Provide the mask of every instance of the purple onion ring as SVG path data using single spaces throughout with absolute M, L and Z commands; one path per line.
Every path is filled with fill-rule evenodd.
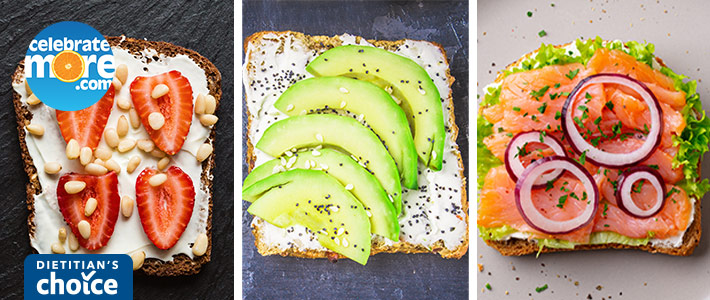
M 564 148 L 561 142 L 554 136 L 546 134 L 542 137 L 542 142 L 540 140 L 541 135 L 540 131 L 520 132 L 513 137 L 506 148 L 504 156 L 505 158 L 504 162 L 509 175 L 513 181 L 517 181 L 521 174 L 524 172 L 525 168 L 522 164 L 519 157 L 517 157 L 518 149 L 524 147 L 527 143 L 536 142 L 540 142 L 548 146 L 559 156 L 567 156 Z M 547 181 L 553 181 L 559 177 L 564 171 L 563 169 L 558 169 L 546 174 L 541 175 L 535 182 L 533 187 L 538 188 L 546 185 Z
M 630 215 L 639 218 L 648 218 L 657 214 L 662 210 L 665 203 L 666 188 L 662 177 L 658 171 L 647 166 L 634 166 L 623 172 L 618 180 L 618 187 L 616 192 L 617 204 L 620 209 Z M 633 192 L 633 184 L 640 180 L 646 179 L 656 190 L 656 202 L 651 208 L 645 209 L 638 206 L 633 200 L 631 196 Z

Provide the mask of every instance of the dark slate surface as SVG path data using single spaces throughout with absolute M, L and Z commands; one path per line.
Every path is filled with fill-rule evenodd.
M 117 35 L 124 34 L 130 37 L 164 41 L 195 50 L 212 61 L 222 73 L 222 84 L 223 96 L 218 112 L 217 137 L 215 148 L 217 164 L 214 176 L 213 239 L 212 262 L 208 263 L 199 275 L 177 278 L 154 278 L 137 275 L 134 280 L 134 294 L 137 299 L 220 299 L 233 298 L 233 207 L 234 203 L 233 174 L 233 28 L 234 18 L 232 1 L 188 1 L 182 0 L 160 1 L 42 1 L 37 2 L 1 0 L 0 5 L 3 12 L 0 16 L 0 98 L 3 107 L 0 111 L 0 162 L 2 169 L 0 176 L 3 192 L 0 196 L 0 243 L 3 247 L 0 270 L 0 298 L 21 299 L 23 294 L 23 259 L 33 251 L 30 246 L 26 221 L 28 214 L 25 204 L 25 185 L 29 181 L 23 170 L 14 112 L 12 108 L 10 75 L 14 72 L 17 62 L 22 59 L 32 37 L 47 26 L 58 21 L 71 20 L 85 22 L 106 35 Z
M 243 202 L 242 228 L 243 246 L 243 298 L 248 299 L 281 299 L 285 298 L 308 299 L 326 298 L 331 299 L 422 299 L 466 299 L 468 295 L 468 254 L 459 260 L 448 260 L 432 254 L 379 254 L 371 257 L 366 267 L 346 259 L 333 264 L 324 259 L 315 260 L 276 256 L 262 257 L 256 250 L 250 228 L 251 216 L 246 212 L 247 204 Z M 266 3 L 245 1 L 243 5 L 243 34 L 245 38 L 255 32 L 267 30 L 292 30 L 314 35 L 333 35 L 345 33 L 355 34 L 370 39 L 395 40 L 405 38 L 434 41 L 444 46 L 456 81 L 453 86 L 453 97 L 455 102 L 456 122 L 460 129 L 458 140 L 466 166 L 468 151 L 468 7 L 466 2 L 412 2 L 404 1 L 382 2 L 270 2 Z M 243 177 L 248 173 L 248 166 L 242 165 Z M 246 129 L 246 120 L 243 114 L 242 121 Z

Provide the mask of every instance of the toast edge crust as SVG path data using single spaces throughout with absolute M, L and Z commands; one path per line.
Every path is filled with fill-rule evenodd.
M 463 161 L 457 145 L 455 145 L 457 152 L 457 157 L 459 168 L 459 175 L 462 179 L 461 198 L 462 209 L 465 213 L 466 231 L 461 244 L 456 248 L 451 250 L 446 248 L 442 240 L 437 241 L 430 250 L 423 246 L 401 241 L 398 245 L 387 246 L 382 243 L 373 243 L 371 250 L 371 255 L 379 253 L 437 253 L 446 258 L 460 258 L 468 252 L 469 238 L 469 230 L 468 205 Z M 244 40 L 244 52 L 247 53 L 248 46 L 261 40 L 266 34 L 291 35 L 302 41 L 312 49 L 332 48 L 343 44 L 338 36 L 310 36 L 299 32 L 287 31 L 261 31 L 251 35 Z M 255 237 L 255 244 L 259 253 L 264 256 L 271 255 L 292 256 L 306 258 L 328 258 L 332 260 L 341 257 L 336 253 L 331 251 L 310 249 L 305 251 L 294 248 L 282 250 L 275 247 L 270 247 L 263 242 L 262 234 L 258 226 L 252 226 L 252 232 Z M 256 158 L 254 154 L 254 146 L 251 141 L 248 134 L 251 128 L 252 116 L 247 110 L 246 142 L 247 146 L 246 163 L 252 171 Z M 452 94 L 451 88 L 448 95 L 449 103 L 449 117 L 451 133 L 455 141 L 458 136 L 458 127 L 455 122 Z M 394 41 L 366 40 L 371 44 L 389 50 L 394 50 L 404 43 L 405 39 Z M 437 46 L 449 63 L 444 49 L 439 43 L 424 41 Z M 450 87 L 455 80 L 447 68 L 446 75 Z M 252 57 L 245 57 L 245 68 L 249 68 Z M 363 38 L 356 36 L 356 42 Z M 248 101 L 245 93 L 244 102 Z
M 208 248 L 204 255 L 193 259 L 184 254 L 175 254 L 172 261 L 164 261 L 154 258 L 146 258 L 140 270 L 147 275 L 156 276 L 169 276 L 190 275 L 198 273 L 203 265 L 211 260 L 212 240 L 212 222 L 213 194 L 212 172 L 215 165 L 214 152 L 202 165 L 203 171 L 200 178 L 202 186 L 206 188 L 209 194 L 209 215 L 207 221 Z M 221 87 L 221 73 L 210 61 L 195 51 L 171 44 L 166 42 L 141 40 L 120 36 L 118 37 L 105 37 L 111 46 L 119 46 L 136 54 L 141 51 L 148 48 L 154 49 L 160 54 L 171 56 L 182 54 L 186 55 L 192 59 L 205 71 L 209 91 L 215 97 L 218 109 L 222 94 Z M 25 139 L 26 135 L 24 128 L 26 123 L 32 119 L 32 113 L 21 103 L 21 96 L 13 90 L 13 104 L 17 119 L 17 126 L 22 158 L 24 163 L 24 169 L 29 179 L 26 189 L 27 196 L 26 203 L 29 213 L 27 221 L 30 239 L 34 236 L 36 226 L 34 220 L 35 213 L 34 208 L 34 195 L 40 194 L 42 190 L 37 174 L 37 170 L 29 153 Z M 21 60 L 12 76 L 12 82 L 19 82 L 24 75 L 24 60 Z M 215 137 L 215 129 L 213 126 L 207 142 L 213 145 Z M 32 248 L 33 253 L 37 253 L 36 249 Z

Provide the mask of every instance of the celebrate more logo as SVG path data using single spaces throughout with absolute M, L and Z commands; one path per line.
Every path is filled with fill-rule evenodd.
M 108 42 L 100 33 L 90 26 L 79 22 L 67 21 L 53 24 L 40 32 L 30 43 L 24 61 L 24 71 L 27 82 L 36 96 L 44 103 L 57 110 L 72 111 L 83 109 L 94 104 L 105 95 L 111 85 L 115 70 L 113 53 Z
M 25 282 L 25 299 L 36 299 L 40 297 L 50 299 L 132 299 L 132 261 L 128 255 L 122 254 L 34 254 L 27 257 L 24 264 Z

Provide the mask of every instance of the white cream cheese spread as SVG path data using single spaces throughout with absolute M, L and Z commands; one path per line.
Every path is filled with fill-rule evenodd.
M 25 102 L 28 97 L 23 81 L 13 83 L 13 88 L 22 98 L 22 102 L 32 114 L 32 123 L 42 125 L 45 129 L 44 135 L 38 137 L 26 132 L 25 142 L 36 169 L 43 192 L 34 196 L 34 217 L 35 231 L 30 243 L 40 254 L 51 253 L 51 245 L 58 241 L 58 230 L 62 227 L 69 229 L 58 207 L 56 193 L 57 183 L 61 175 L 69 172 L 86 173 L 78 160 L 68 160 L 65 153 L 66 143 L 62 136 L 56 119 L 55 110 L 43 104 L 29 105 Z M 208 224 L 210 195 L 208 189 L 201 182 L 202 164 L 197 161 L 195 156 L 199 147 L 207 140 L 210 134 L 210 128 L 202 126 L 197 117 L 193 114 L 192 124 L 182 149 L 170 158 L 170 164 L 180 167 L 192 180 L 196 192 L 193 211 L 190 221 L 178 242 L 171 249 L 163 250 L 156 248 L 145 234 L 136 207 L 129 219 L 119 213 L 113 234 L 105 246 L 95 251 L 88 251 L 82 248 L 73 252 L 65 245 L 68 253 L 130 253 L 143 250 L 148 258 L 155 258 L 171 262 L 173 255 L 182 253 L 192 258 L 191 245 L 200 233 L 206 233 Z M 191 58 L 182 54 L 171 57 L 158 53 L 153 49 L 145 49 L 138 55 L 114 46 L 115 65 L 125 64 L 128 68 L 128 79 L 120 90 L 116 90 L 114 105 L 105 129 L 116 128 L 117 122 L 121 115 L 128 117 L 128 111 L 124 111 L 117 107 L 117 98 L 130 98 L 130 85 L 137 76 L 151 76 L 174 70 L 178 71 L 189 80 L 193 94 L 193 102 L 198 94 L 209 94 L 206 75 L 203 69 Z M 142 170 L 148 167 L 156 168 L 158 159 L 136 147 L 124 154 L 114 150 L 111 158 L 121 166 L 121 171 L 118 175 L 120 196 L 128 195 L 135 199 L 135 180 Z M 126 137 L 137 140 L 150 138 L 142 125 L 137 129 L 130 127 Z M 54 175 L 43 172 L 45 162 L 59 162 L 62 166 L 61 173 Z M 139 156 L 142 161 L 133 173 L 129 173 L 125 170 L 131 156 Z M 100 145 L 109 148 L 102 137 Z
M 466 214 L 461 208 L 463 181 L 457 156 L 459 152 L 450 128 L 453 124 L 453 113 L 449 114 L 451 99 L 449 99 L 450 87 L 447 77 L 448 63 L 440 48 L 430 42 L 407 40 L 393 52 L 411 59 L 425 69 L 436 85 L 441 96 L 443 112 L 445 116 L 446 134 L 442 170 L 437 172 L 429 169 L 419 162 L 418 190 L 403 189 L 403 214 L 399 216 L 400 232 L 400 241 L 431 248 L 437 242 L 441 240 L 447 249 L 452 250 L 460 246 L 467 232 Z M 252 144 L 256 144 L 265 130 L 276 121 L 288 117 L 274 108 L 274 103 L 286 89 L 295 82 L 313 76 L 305 70 L 306 65 L 322 52 L 310 49 L 298 39 L 289 34 L 278 35 L 270 32 L 264 36 L 260 44 L 249 44 L 246 54 L 250 64 L 244 68 L 244 81 L 248 110 L 252 117 L 248 137 Z M 262 240 L 266 245 L 284 250 L 293 247 L 300 250 L 325 250 L 317 241 L 316 236 L 308 231 L 305 227 L 296 225 L 286 228 L 279 228 L 255 217 L 251 226 L 260 226 L 263 233 Z M 352 44 L 371 45 L 364 39 L 359 39 L 351 35 L 345 34 L 340 37 L 344 45 Z M 275 158 L 255 148 L 256 166 Z M 389 245 L 400 243 L 373 234 L 374 239 Z

